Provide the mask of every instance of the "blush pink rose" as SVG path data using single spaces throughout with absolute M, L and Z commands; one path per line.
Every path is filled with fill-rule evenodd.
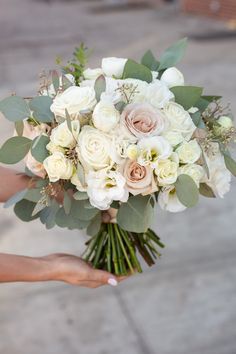
M 158 190 L 158 188 L 155 182 L 153 171 L 150 166 L 142 166 L 138 163 L 136 161 L 128 160 L 127 160 L 123 168 L 123 174 L 126 180 L 126 185 L 129 192 L 134 195 L 142 194 L 143 195 L 147 195 L 153 193 Z
M 154 135 L 158 135 L 162 133 L 165 127 L 165 118 L 162 113 L 151 105 L 147 103 L 134 103 L 126 106 L 121 116 L 121 124 L 134 136 L 139 139 L 145 137 L 153 136 Z

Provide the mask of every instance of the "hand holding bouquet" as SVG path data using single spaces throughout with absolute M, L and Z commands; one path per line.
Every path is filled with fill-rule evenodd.
M 230 113 L 220 102 L 221 97 L 203 95 L 203 89 L 185 84 L 184 76 L 175 66 L 182 56 L 187 46 L 184 38 L 166 50 L 158 61 L 149 50 L 139 63 L 125 58 L 104 58 L 100 67 L 95 69 L 85 68 L 86 58 L 84 45 L 77 49 L 73 60 L 63 67 L 63 71 L 60 75 L 54 70 L 44 77 L 37 97 L 24 99 L 15 95 L 0 101 L 0 110 L 7 119 L 15 123 L 15 135 L 4 143 L 0 150 L 0 163 L 12 164 L 25 160 L 25 173 L 32 177 L 31 187 L 17 194 L 7 202 L 6 206 L 15 205 L 14 211 L 21 220 L 30 221 L 38 218 L 49 229 L 55 226 L 71 229 L 85 229 L 90 236 L 84 258 L 96 268 L 104 269 L 119 275 L 142 271 L 138 252 L 150 267 L 160 255 L 159 249 L 164 247 L 156 233 L 150 228 L 156 204 L 166 211 L 179 212 L 196 205 L 200 194 L 209 198 L 223 197 L 230 187 L 231 173 L 236 176 L 236 164 L 229 152 L 229 145 L 235 141 L 236 133 Z

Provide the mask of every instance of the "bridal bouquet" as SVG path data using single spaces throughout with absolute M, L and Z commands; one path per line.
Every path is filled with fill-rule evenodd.
M 38 218 L 49 229 L 55 226 L 71 229 L 85 229 L 90 237 L 84 256 L 94 267 L 107 270 L 117 275 L 142 271 L 139 254 L 151 266 L 160 255 L 159 248 L 164 247 L 156 233 L 150 228 L 156 204 L 166 211 L 179 212 L 196 205 L 200 195 L 211 198 L 223 197 L 230 187 L 231 174 L 236 175 L 236 163 L 230 155 L 229 148 L 236 138 L 236 132 L 228 107 L 222 106 L 221 97 L 205 95 L 202 88 L 186 84 L 183 75 L 175 66 L 182 57 L 186 47 L 186 39 L 182 39 L 166 50 L 157 61 L 151 51 L 146 52 L 140 63 L 130 59 L 118 58 L 104 58 L 99 68 L 94 69 L 86 68 L 87 59 L 86 49 L 83 45 L 75 51 L 73 60 L 63 67 L 60 75 L 55 70 L 43 75 L 41 85 L 37 96 L 25 98 L 13 95 L 0 101 L 0 110 L 6 118 L 15 124 L 15 134 L 0 148 L 0 162 L 13 165 L 24 159 L 25 173 L 32 178 L 29 187 L 11 198 L 5 206 L 14 205 L 15 214 L 25 222 Z

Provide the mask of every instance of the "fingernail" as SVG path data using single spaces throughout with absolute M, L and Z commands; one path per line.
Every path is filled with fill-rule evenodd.
M 117 280 L 113 278 L 109 278 L 111 279 L 108 279 L 108 284 L 112 286 L 117 286 L 118 284 Z

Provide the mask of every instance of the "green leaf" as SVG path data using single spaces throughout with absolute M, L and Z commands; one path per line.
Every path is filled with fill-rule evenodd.
M 29 139 L 25 137 L 12 137 L 4 143 L 0 150 L 0 162 L 7 164 L 13 164 L 17 163 L 23 159 L 29 151 L 31 146 L 32 141 Z
M 17 133 L 18 136 L 22 136 L 23 135 L 24 127 L 24 122 L 22 121 L 19 121 L 15 122 L 15 129 Z
M 32 217 L 37 215 L 37 216 L 41 216 L 39 215 L 38 215 L 41 211 L 46 208 L 46 205 L 42 203 L 40 202 L 42 201 L 38 201 L 35 206 L 32 213 Z
M 175 66 L 183 57 L 185 53 L 187 45 L 187 38 L 184 38 L 180 40 L 173 45 L 168 48 L 162 55 L 160 59 L 160 64 L 158 68 L 158 70 L 162 70 L 167 68 Z
M 174 95 L 175 97 L 175 102 L 179 104 L 184 107 L 185 110 L 187 110 L 196 105 L 200 98 L 203 90 L 201 87 L 187 86 L 177 86 L 170 89 Z
M 56 70 L 52 70 L 51 72 L 52 82 L 55 92 L 57 92 L 60 86 L 60 81 L 59 76 Z
M 121 228 L 128 231 L 133 232 L 141 233 L 146 231 L 150 226 L 152 220 L 153 214 L 153 209 L 150 202 L 150 196 L 144 196 L 139 195 L 130 197 L 127 203 L 122 203 L 118 212 L 117 217 L 117 222 Z
M 158 68 L 160 64 L 155 58 L 151 50 L 148 50 L 144 55 L 141 60 L 141 64 L 142 64 L 147 67 L 152 71 L 157 71 Z
M 2 112 L 7 119 L 13 122 L 21 121 L 27 118 L 31 115 L 30 110 L 27 103 L 23 98 L 16 96 L 13 96 L 6 98 L 0 102 L 0 112 Z
M 47 207 L 40 212 L 40 219 L 43 224 L 45 224 L 46 228 L 49 229 L 53 228 L 56 224 L 56 215 L 58 211 L 60 208 L 60 206 L 54 198 L 51 202 L 51 206 Z
M 15 213 L 18 218 L 25 222 L 28 222 L 38 218 L 39 215 L 32 216 L 32 214 L 36 204 L 34 203 L 23 199 L 15 205 L 14 210 Z
M 4 208 L 8 208 L 17 203 L 23 199 L 24 199 L 26 194 L 27 194 L 28 189 L 27 188 L 19 192 L 14 195 L 9 199 L 8 199 L 4 205 Z
M 96 99 L 99 103 L 101 96 L 101 94 L 106 91 L 106 81 L 104 76 L 102 75 L 100 75 L 96 80 L 94 85 L 94 89 L 96 94 Z
M 72 202 L 71 211 L 70 213 L 73 218 L 88 221 L 92 220 L 99 211 L 99 210 L 95 208 L 91 209 L 84 208 L 87 203 L 87 200 L 82 200 L 78 201 L 74 200 Z
M 210 186 L 209 186 L 205 183 L 200 183 L 199 193 L 205 197 L 210 198 L 214 198 L 216 197 L 213 191 Z
M 128 59 L 125 65 L 123 73 L 123 79 L 131 78 L 136 79 L 137 79 L 148 82 L 148 83 L 152 82 L 152 74 L 150 70 L 145 66 L 134 61 L 130 59 Z
M 224 156 L 224 158 L 225 164 L 228 170 L 236 177 L 236 163 L 233 158 L 229 155 L 225 153 Z
M 177 196 L 180 202 L 185 206 L 189 208 L 194 206 L 197 204 L 199 197 L 199 191 L 196 184 L 193 179 L 189 176 L 185 174 L 180 174 L 175 184 L 175 185 Z
M 73 198 L 76 200 L 87 200 L 88 198 L 88 194 L 85 192 L 81 192 L 79 191 L 73 194 Z
M 73 135 L 72 125 L 71 118 L 69 114 L 67 109 L 65 109 L 66 117 L 67 126 L 69 130 L 72 134 Z
M 206 110 L 210 103 L 210 102 L 206 100 L 201 97 L 200 98 L 195 104 L 195 108 L 196 106 L 200 111 L 202 113 Z
M 79 180 L 80 181 L 82 186 L 86 185 L 85 184 L 85 174 L 83 166 L 78 162 L 77 167 L 77 176 Z
M 68 215 L 66 214 L 64 208 L 60 208 L 57 213 L 56 216 L 56 220 L 55 218 L 56 223 L 59 227 L 66 228 L 68 228 L 72 230 L 75 229 L 82 229 L 87 228 L 90 222 L 91 221 L 81 220 L 77 218 L 74 218 L 72 214 L 71 213 Z
M 211 95 L 207 95 L 209 96 L 205 95 L 203 96 L 202 97 L 202 98 L 210 103 L 214 101 L 220 100 L 222 97 L 223 96 Z
M 52 98 L 51 98 L 47 96 L 37 96 L 31 100 L 29 105 L 31 110 L 33 111 L 33 114 L 34 118 L 41 122 L 48 123 L 52 122 L 54 117 L 54 116 L 50 108 L 53 102 Z
M 28 189 L 27 193 L 25 194 L 24 199 L 25 199 L 32 202 L 37 203 L 42 197 L 41 190 L 43 189 L 39 188 L 31 188 L 33 189 Z
M 36 137 L 33 142 L 31 149 L 31 153 L 32 155 L 38 162 L 43 163 L 44 160 L 49 156 L 49 152 L 46 147 L 50 140 L 48 136 L 42 135 L 37 137 Z
M 102 218 L 101 216 L 101 212 L 99 212 L 91 221 L 91 222 L 87 228 L 87 234 L 90 236 L 95 236 L 99 231 L 101 227 Z
M 70 212 L 72 204 L 72 201 L 70 196 L 66 191 L 64 194 L 63 205 L 65 212 L 68 215 Z

